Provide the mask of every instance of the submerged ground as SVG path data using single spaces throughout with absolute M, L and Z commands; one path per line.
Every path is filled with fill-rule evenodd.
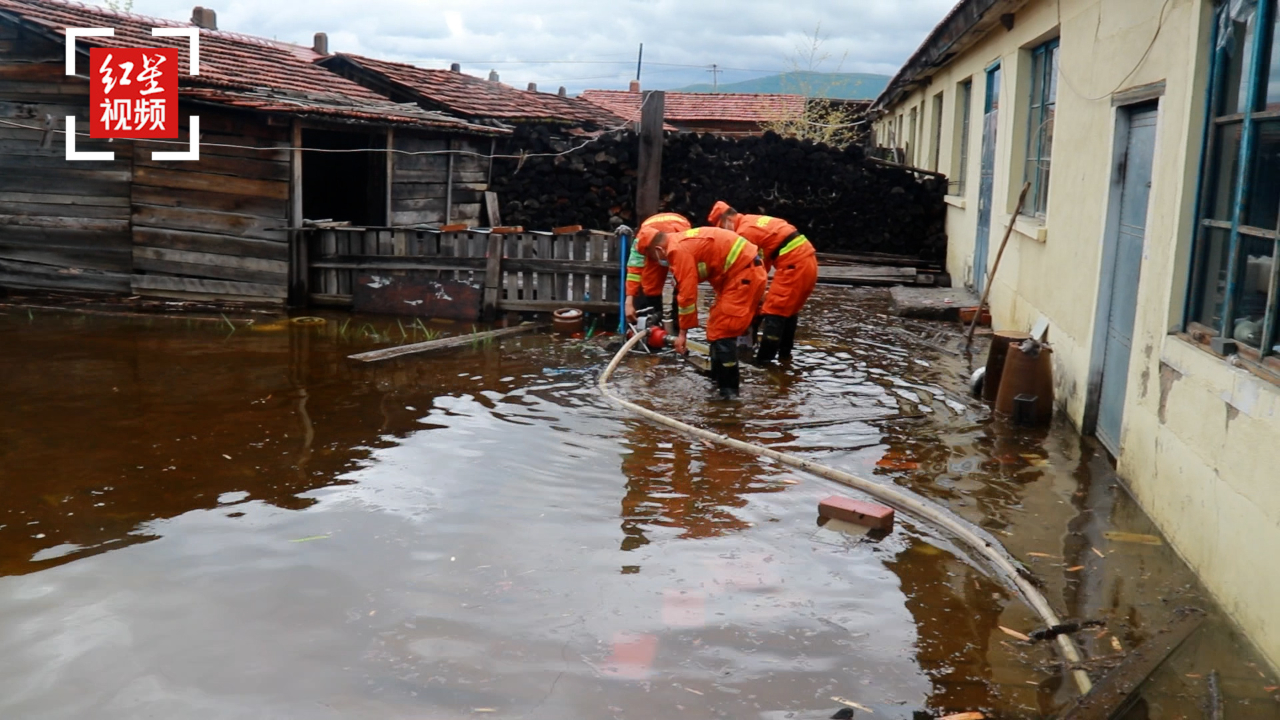
M 1028 633 L 1039 625 L 1030 609 L 944 538 L 902 516 L 896 532 L 879 542 L 817 526 L 816 503 L 843 488 L 757 459 L 687 440 L 616 410 L 599 397 L 593 382 L 610 355 L 599 344 L 537 336 L 371 365 L 353 365 L 345 355 L 403 336 L 395 320 L 330 316 L 324 325 L 264 321 L 234 331 L 224 322 L 102 317 L 8 307 L 0 314 L 0 673 L 0 718 L 738 718 L 824 718 L 852 703 L 860 717 L 899 718 L 976 710 L 998 717 L 1049 717 L 1073 697 L 1049 644 L 1025 645 L 1000 628 Z M 991 531 L 1041 576 L 1060 615 L 1107 622 L 1078 636 L 1095 678 L 1158 631 L 1185 605 L 1209 610 L 1207 624 L 1156 673 L 1145 692 L 1145 712 L 1152 718 L 1199 717 L 1209 672 L 1221 673 L 1229 718 L 1279 718 L 1275 681 L 1116 482 L 1105 456 L 1064 427 L 1023 431 L 995 421 L 962 391 L 969 362 L 955 350 L 954 329 L 889 318 L 880 293 L 820 289 L 792 370 L 746 373 L 741 405 L 709 403 L 709 385 L 678 360 L 634 357 L 618 373 L 618 390 L 683 420 L 916 490 Z

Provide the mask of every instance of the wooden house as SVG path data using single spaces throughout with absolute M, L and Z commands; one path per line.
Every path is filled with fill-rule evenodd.
M 0 287 L 92 291 L 202 299 L 275 303 L 306 300 L 307 259 L 301 229 L 306 219 L 343 221 L 362 226 L 416 225 L 454 221 L 476 224 L 493 142 L 510 131 L 392 101 L 315 63 L 326 55 L 323 46 L 311 48 L 218 30 L 212 11 L 197 9 L 193 23 L 179 23 L 58 0 L 0 0 Z M 113 150 L 115 161 L 69 162 L 64 155 L 63 117 L 74 114 L 83 133 L 89 116 L 88 48 L 175 47 L 180 49 L 179 105 L 183 133 L 176 145 L 152 141 L 77 141 L 78 151 Z M 200 27 L 200 74 L 191 77 L 186 38 L 152 37 L 152 27 Z M 152 151 L 186 149 L 189 116 L 200 116 L 200 160 L 155 161 Z M 64 29 L 114 27 L 115 36 L 78 38 L 76 76 L 66 76 Z M 391 153 L 390 148 L 421 154 Z

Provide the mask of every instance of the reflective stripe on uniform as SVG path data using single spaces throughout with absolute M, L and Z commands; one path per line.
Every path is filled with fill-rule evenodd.
M 689 229 L 685 233 L 685 237 L 695 237 L 700 234 L 700 230 L 696 228 Z
M 742 237 L 738 237 L 733 245 L 724 265 L 724 270 L 727 272 L 737 260 L 748 241 Z
M 798 248 L 809 240 L 803 235 L 798 235 L 779 250 L 778 256 L 784 255 Z
M 643 227 L 660 222 L 667 221 L 683 221 L 684 217 L 674 214 L 659 214 L 651 217 L 645 220 L 640 226 Z
M 695 305 L 685 306 L 680 306 L 678 309 L 678 313 L 681 315 L 686 315 L 696 313 L 697 308 L 696 303 Z
M 697 262 L 697 269 L 699 280 L 706 280 L 708 276 L 708 269 L 706 264 L 702 262 Z
M 633 273 L 628 273 L 625 279 L 629 282 L 642 282 L 642 275 Z
M 764 228 L 774 220 L 774 218 L 769 216 L 760 216 L 756 222 L 757 227 Z

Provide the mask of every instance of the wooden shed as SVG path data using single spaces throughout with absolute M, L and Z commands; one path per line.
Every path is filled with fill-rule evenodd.
M 0 287 L 127 293 L 196 299 L 277 303 L 306 300 L 307 263 L 301 229 L 306 219 L 343 221 L 369 227 L 478 221 L 494 140 L 510 131 L 395 102 L 318 66 L 324 50 L 216 30 L 211 11 L 200 12 L 200 75 L 191 77 L 185 38 L 152 37 L 151 28 L 192 26 L 58 0 L 0 0 Z M 62 117 L 76 115 L 83 133 L 89 116 L 88 47 L 179 47 L 181 147 L 156 141 L 77 141 L 78 150 L 112 150 L 113 162 L 70 162 L 65 159 Z M 64 75 L 65 27 L 112 27 L 116 35 L 78 39 L 76 77 Z M 189 116 L 200 115 L 200 160 L 156 162 L 152 151 L 185 149 Z

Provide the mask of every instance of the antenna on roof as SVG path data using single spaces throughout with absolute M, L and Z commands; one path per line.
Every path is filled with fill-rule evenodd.
M 707 71 L 713 74 L 713 93 L 718 91 L 718 74 L 723 71 L 718 70 L 718 64 L 712 64 L 711 68 Z
M 642 41 L 639 45 L 639 50 L 637 64 L 636 80 L 640 82 L 641 76 L 642 63 L 643 55 L 643 45 Z

